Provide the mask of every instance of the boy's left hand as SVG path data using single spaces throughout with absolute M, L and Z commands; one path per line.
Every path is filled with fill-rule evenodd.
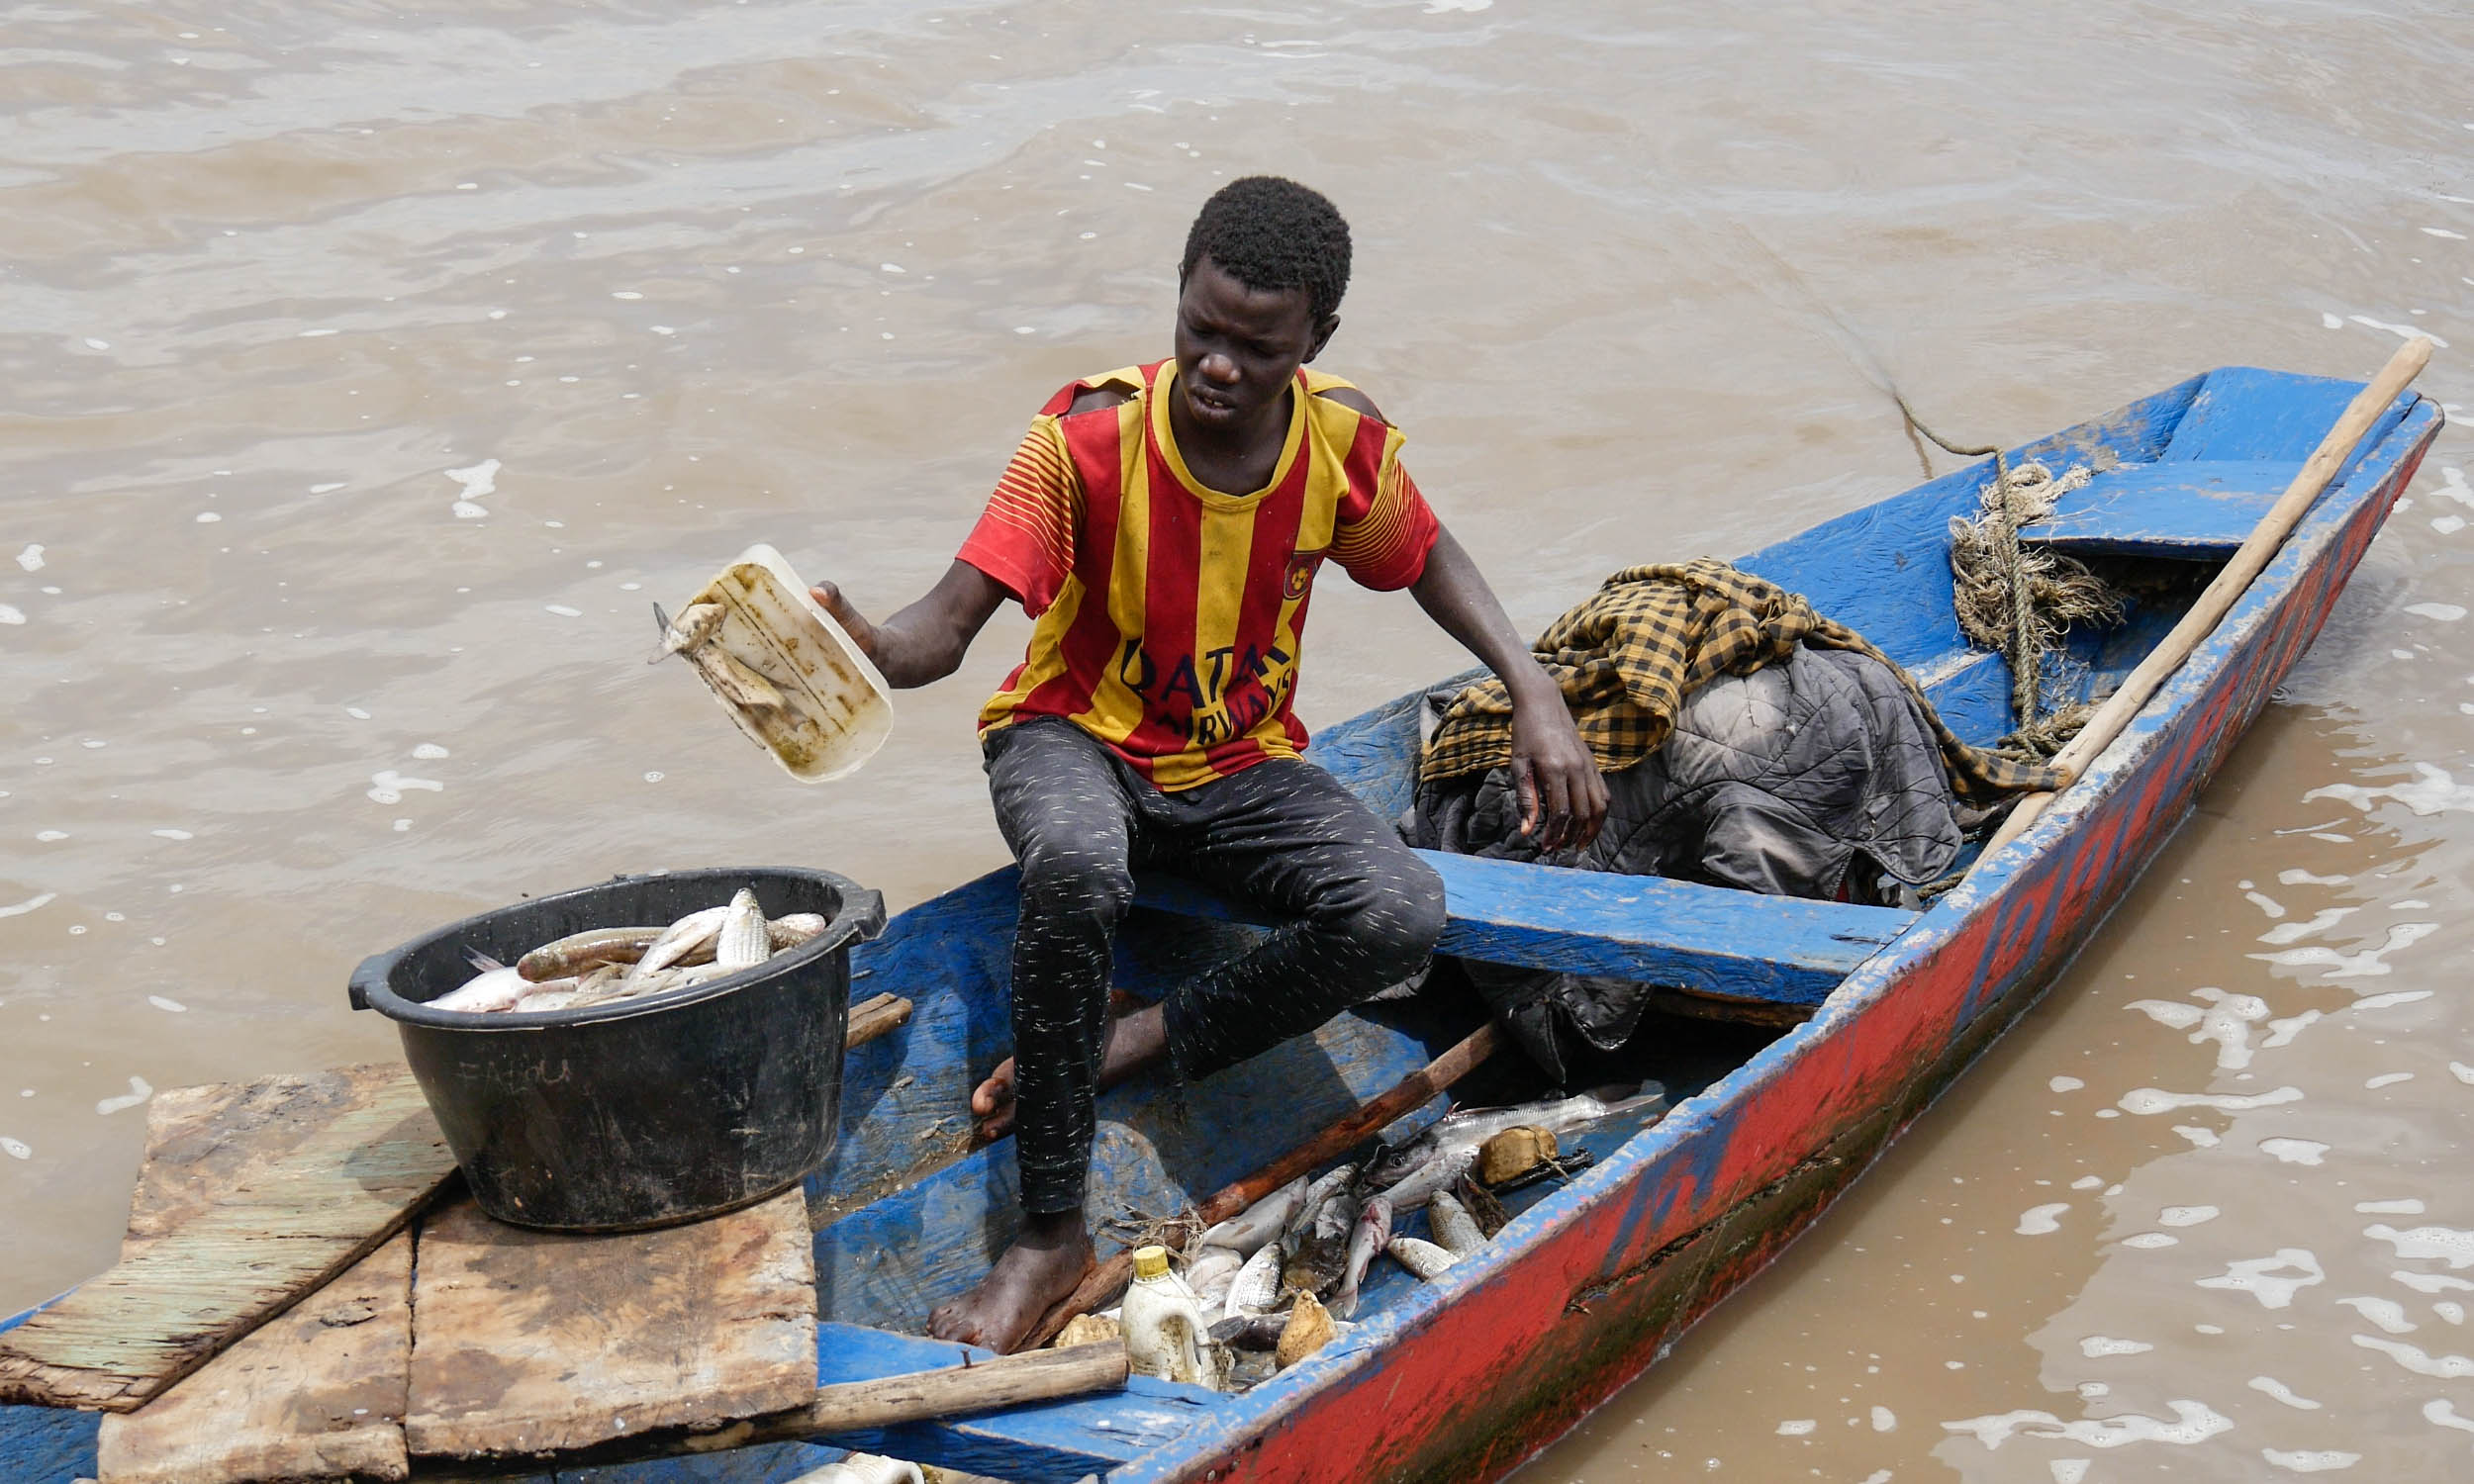
M 1546 853 L 1584 848 L 1595 839 L 1604 820 L 1609 794 L 1592 756 L 1580 738 L 1559 691 L 1549 685 L 1543 697 L 1516 699 L 1511 722 L 1512 757 L 1510 766 L 1521 808 L 1521 832 Z

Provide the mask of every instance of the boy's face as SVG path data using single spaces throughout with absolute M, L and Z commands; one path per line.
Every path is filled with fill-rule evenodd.
M 1316 324 L 1306 290 L 1296 288 L 1272 291 L 1252 289 L 1205 256 L 1198 260 L 1181 292 L 1174 343 L 1183 409 L 1195 426 L 1217 432 L 1234 432 L 1252 427 L 1275 413 L 1299 367 L 1317 353 L 1339 322 L 1335 314 Z

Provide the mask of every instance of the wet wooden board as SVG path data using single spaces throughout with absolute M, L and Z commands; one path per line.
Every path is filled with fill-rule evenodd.
M 2098 475 L 2083 487 L 2059 497 L 2049 517 L 2020 527 L 2020 539 L 2078 552 L 2111 552 L 2192 559 L 2225 558 L 2239 546 L 2303 466 L 2297 462 L 2278 460 L 2174 460 L 2127 467 Z
M 161 1232 L 142 1231 L 143 1249 L 0 1339 L 0 1400 L 124 1412 L 133 1411 L 398 1233 L 454 1169 L 453 1159 L 406 1067 L 363 1066 L 310 1078 L 274 1079 L 237 1109 L 228 1137 L 203 1135 L 162 1162 L 156 1194 L 196 1198 L 216 1186 L 187 1219 Z
M 577 1237 L 529 1231 L 494 1222 L 469 1201 L 455 1200 L 425 1219 L 419 1234 L 407 1441 L 414 1454 L 462 1457 L 537 1453 L 583 1447 L 660 1428 L 702 1429 L 809 1402 L 816 1386 L 814 1270 L 805 1194 L 795 1188 L 759 1205 L 702 1222 L 645 1233 Z
M 135 1413 L 106 1416 L 98 1437 L 98 1473 L 102 1484 L 224 1484 L 228 1481 L 360 1476 L 400 1480 L 409 1468 L 401 1428 L 410 1346 L 411 1233 L 405 1231 Z M 126 1261 L 164 1239 L 283 1154 L 309 1131 L 304 1119 L 281 1117 L 281 1110 L 333 1105 L 354 1079 L 350 1070 L 169 1090 L 150 1103 L 147 1141 L 121 1254 Z

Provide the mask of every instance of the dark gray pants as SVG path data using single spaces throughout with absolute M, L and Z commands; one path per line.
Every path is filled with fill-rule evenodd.
M 990 736 L 986 757 L 997 820 L 1021 869 L 1020 910 L 1011 971 L 1017 1112 L 1015 1139 L 1023 1208 L 1038 1215 L 1081 1209 L 1094 1126 L 1094 1102 L 1104 1038 L 1113 932 L 1131 900 L 1135 865 L 1166 868 L 1286 918 L 1253 949 L 1179 985 L 1165 1003 L 1172 1071 L 1180 1080 L 1200 1077 L 1315 1028 L 1348 1006 L 1406 977 L 1425 964 L 1444 925 L 1443 884 L 1386 825 L 1325 771 L 1304 761 L 1273 760 L 1190 789 L 1165 794 L 1072 722 L 1041 717 L 1013 724 Z

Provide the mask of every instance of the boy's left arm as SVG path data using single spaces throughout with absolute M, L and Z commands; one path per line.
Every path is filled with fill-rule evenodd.
M 1410 592 L 1424 611 L 1442 628 L 1471 651 L 1504 682 L 1513 703 L 1511 768 L 1522 810 L 1521 833 L 1534 837 L 1544 852 L 1583 847 L 1596 837 L 1607 809 L 1608 791 L 1552 677 L 1534 659 L 1472 559 L 1448 529 L 1441 529 Z

